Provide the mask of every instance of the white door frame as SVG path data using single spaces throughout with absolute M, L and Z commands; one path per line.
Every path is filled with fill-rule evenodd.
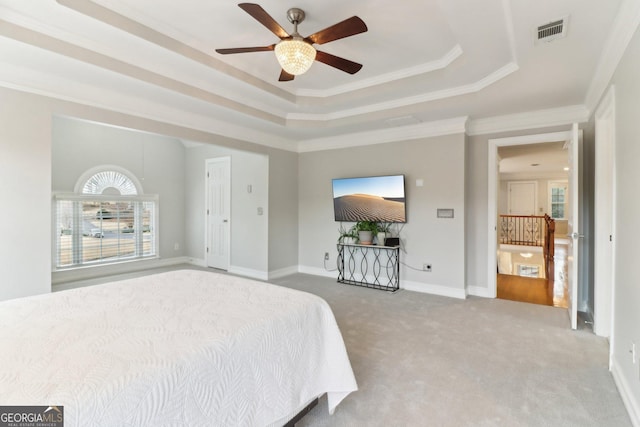
M 615 292 L 615 244 L 613 243 L 615 235 L 616 196 L 615 131 L 615 89 L 612 85 L 595 111 L 595 164 L 594 197 L 594 333 L 600 336 L 610 337 L 613 342 L 613 304 Z M 610 348 L 614 349 L 614 343 L 610 342 Z
M 488 142 L 488 224 L 487 228 L 488 252 L 487 296 L 491 298 L 496 298 L 497 294 L 497 245 L 498 237 L 497 233 L 498 201 L 499 170 L 498 165 L 498 147 L 512 146 L 570 140 L 571 136 L 571 131 L 558 132 L 491 139 Z
M 577 123 L 573 123 L 570 142 L 566 145 L 569 152 L 569 186 L 568 190 L 569 198 L 569 214 L 567 218 L 568 249 L 567 264 L 568 306 L 568 312 L 572 330 L 577 329 L 578 303 L 580 293 L 579 280 L 581 272 L 580 255 L 587 252 L 581 250 L 585 242 L 584 235 L 580 232 L 583 227 L 581 215 L 581 206 L 579 202 L 582 185 L 582 174 L 580 160 L 582 150 L 581 135 Z

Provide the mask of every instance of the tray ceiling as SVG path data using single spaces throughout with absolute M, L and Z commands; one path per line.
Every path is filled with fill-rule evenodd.
M 187 0 L 179 2 L 164 0 L 53 0 L 33 2 L 0 0 L 0 85 L 58 97 L 286 149 L 304 151 L 333 140 L 346 141 L 354 134 L 365 140 L 373 132 L 388 138 L 419 134 L 421 129 L 476 125 L 478 130 L 496 117 L 522 117 L 528 114 L 562 118 L 567 122 L 588 118 L 590 92 L 607 77 L 601 62 L 624 41 L 624 34 L 637 28 L 637 2 L 633 0 L 551 0 L 529 1 L 409 0 L 395 3 L 372 0 L 358 2 L 301 0 L 288 5 L 276 0 L 265 0 L 258 3 L 288 31 L 293 29 L 286 18 L 286 9 L 295 6 L 306 11 L 306 20 L 297 28 L 303 37 L 356 14 L 366 22 L 369 31 L 323 45 L 320 50 L 364 64 L 362 70 L 353 76 L 315 61 L 309 72 L 290 82 L 277 82 L 280 70 L 272 51 L 221 56 L 213 50 L 217 48 L 269 45 L 279 39 L 231 1 Z M 560 19 L 566 19 L 566 36 L 549 43 L 534 43 L 536 27 Z

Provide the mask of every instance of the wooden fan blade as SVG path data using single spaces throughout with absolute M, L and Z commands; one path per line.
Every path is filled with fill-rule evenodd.
M 269 51 L 273 51 L 275 47 L 275 43 L 274 45 L 255 47 L 232 48 L 222 49 L 215 49 L 216 52 L 222 54 L 226 54 L 247 53 L 252 52 Z
M 251 3 L 241 3 L 237 5 L 263 25 L 281 39 L 288 38 L 291 36 L 263 9 L 260 5 Z
M 354 16 L 332 26 L 315 33 L 307 37 L 305 40 L 311 43 L 322 44 L 361 33 L 366 32 L 368 29 L 365 23 L 358 16 Z
M 281 72 L 279 79 L 279 81 L 290 81 L 294 80 L 295 76 L 291 74 L 288 73 L 283 69 Z
M 315 60 L 321 62 L 345 72 L 351 74 L 355 74 L 362 68 L 362 64 L 357 63 L 325 52 L 317 51 Z

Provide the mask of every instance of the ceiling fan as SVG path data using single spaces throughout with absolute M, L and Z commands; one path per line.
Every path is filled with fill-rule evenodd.
M 324 52 L 316 50 L 312 45 L 326 43 L 368 31 L 367 26 L 359 17 L 354 16 L 306 37 L 302 37 L 297 31 L 297 27 L 305 18 L 305 12 L 298 8 L 292 8 L 287 11 L 287 19 L 295 26 L 291 35 L 281 27 L 260 5 L 251 3 L 241 3 L 237 5 L 281 39 L 278 43 L 265 46 L 219 49 L 215 51 L 221 54 L 230 54 L 267 51 L 275 51 L 276 57 L 282 68 L 279 81 L 292 81 L 296 75 L 302 74 L 309 69 L 314 60 L 321 62 L 350 74 L 354 74 L 362 68 L 361 64 Z

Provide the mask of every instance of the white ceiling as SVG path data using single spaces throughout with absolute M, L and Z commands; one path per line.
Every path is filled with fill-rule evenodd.
M 499 170 L 502 177 L 513 177 L 517 176 L 522 178 L 526 177 L 535 178 L 544 177 L 557 178 L 559 177 L 568 178 L 569 158 L 568 151 L 565 147 L 566 141 L 557 141 L 555 142 L 539 143 L 498 147 L 498 154 L 500 161 L 499 166 Z
M 361 71 L 353 76 L 316 61 L 309 72 L 290 82 L 277 82 L 280 70 L 272 51 L 221 56 L 213 50 L 219 48 L 270 45 L 279 39 L 236 5 L 236 1 L 204 0 L 42 0 L 38 1 L 0 0 L 0 85 L 53 96 L 294 151 L 303 151 L 416 137 L 465 130 L 468 134 L 584 121 L 602 93 L 626 43 L 637 26 L 638 0 L 406 0 L 399 2 L 372 0 L 355 2 L 298 0 L 290 4 L 276 0 L 262 0 L 259 4 L 288 31 L 293 29 L 285 17 L 288 7 L 301 7 L 308 15 L 298 30 L 304 37 L 356 14 L 368 25 L 368 32 L 318 46 L 320 50 L 364 64 Z M 535 27 L 562 18 L 568 18 L 567 37 L 548 43 L 534 44 Z

